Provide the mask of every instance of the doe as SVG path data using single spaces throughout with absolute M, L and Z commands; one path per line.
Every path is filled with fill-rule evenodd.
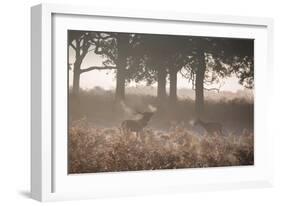
M 194 126 L 198 125 L 202 126 L 205 130 L 210 136 L 221 135 L 222 135 L 222 125 L 220 123 L 214 122 L 203 122 L 203 121 L 199 119 L 200 120 L 195 121 Z

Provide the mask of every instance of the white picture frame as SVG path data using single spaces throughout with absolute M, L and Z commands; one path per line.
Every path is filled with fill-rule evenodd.
M 273 143 L 274 135 L 267 120 L 271 115 L 269 109 L 271 104 L 269 91 L 272 86 L 270 79 L 273 75 L 273 20 L 268 18 L 210 15 L 160 12 L 105 8 L 94 8 L 90 7 L 50 4 L 41 4 L 31 8 L 31 47 L 32 51 L 31 70 L 31 149 L 31 197 L 40 201 L 46 201 L 76 199 L 144 194 L 204 191 L 260 187 L 271 187 L 273 183 Z M 68 29 L 82 28 L 93 29 L 93 25 L 87 27 L 87 21 L 94 21 L 95 18 L 105 18 L 108 23 L 96 24 L 103 28 L 111 23 L 112 30 L 117 28 L 113 21 L 121 21 L 119 26 L 122 31 L 131 31 L 136 20 L 139 27 L 135 26 L 135 31 L 143 31 L 144 25 L 148 25 L 145 31 L 156 32 L 152 24 L 156 22 L 163 25 L 158 32 L 163 33 L 165 24 L 175 27 L 175 33 L 184 32 L 184 25 L 202 25 L 202 29 L 198 27 L 198 32 L 204 32 L 210 36 L 217 36 L 221 31 L 221 36 L 251 37 L 257 39 L 258 45 L 255 49 L 255 132 L 255 165 L 247 167 L 188 169 L 158 171 L 124 172 L 117 174 L 94 174 L 67 176 L 66 166 L 65 141 L 57 138 L 59 134 L 65 135 L 66 115 L 60 108 L 64 108 L 66 103 L 65 85 L 59 83 L 66 80 L 65 73 L 54 69 L 60 65 L 66 65 L 65 53 L 66 47 L 60 47 L 54 43 L 56 37 L 62 41 L 66 38 L 64 31 Z M 208 32 L 205 27 L 211 28 Z M 81 23 L 83 17 L 85 23 Z

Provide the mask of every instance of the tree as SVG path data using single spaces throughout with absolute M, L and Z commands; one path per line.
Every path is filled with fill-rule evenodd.
M 124 100 L 125 98 L 125 86 L 126 74 L 127 60 L 128 56 L 129 44 L 130 34 L 123 33 L 119 33 L 116 37 L 117 43 L 117 53 L 118 51 L 116 62 L 117 69 L 116 80 L 116 99 L 119 100 Z
M 170 95 L 172 99 L 176 99 L 177 81 L 177 72 L 181 69 L 181 64 L 180 62 L 182 58 L 181 50 L 183 42 L 183 37 L 178 36 L 166 35 L 146 35 L 140 35 L 134 57 L 132 61 L 134 65 L 135 70 L 131 70 L 137 75 L 133 75 L 136 81 L 146 80 L 148 84 L 153 84 L 151 83 L 157 82 L 157 95 L 159 102 L 163 102 L 167 95 L 166 91 L 167 77 L 169 73 L 171 86 L 170 89 Z
M 170 93 L 169 91 L 170 102 L 173 104 L 177 102 L 177 75 L 180 70 L 189 63 L 190 60 L 189 55 L 189 48 L 185 46 L 185 44 L 186 38 L 179 37 L 175 37 L 173 43 L 172 41 L 173 45 L 171 48 L 168 64 L 168 70 L 170 82 Z
M 217 82 L 221 79 L 231 75 L 232 73 L 236 73 L 240 79 L 240 83 L 251 83 L 253 79 L 253 65 L 252 61 L 253 57 L 253 41 L 251 40 L 224 38 L 195 37 L 194 37 L 187 38 L 188 46 L 190 49 L 192 57 L 189 62 L 185 67 L 185 68 L 189 75 L 188 76 L 191 80 L 195 90 L 195 109 L 197 117 L 200 118 L 204 113 L 204 90 L 215 90 L 219 91 L 219 88 L 211 88 L 205 87 L 211 85 L 215 82 Z
M 73 94 L 77 97 L 79 93 L 80 85 L 80 77 L 82 73 L 88 72 L 93 70 L 114 69 L 115 69 L 115 67 L 106 65 L 102 66 L 103 67 L 97 66 L 90 66 L 92 67 L 82 69 L 81 66 L 83 62 L 84 59 L 88 53 L 94 50 L 99 50 L 100 45 L 96 43 L 100 41 L 104 38 L 97 32 L 79 31 L 68 30 L 68 43 L 69 47 L 73 49 L 75 53 L 75 60 L 73 64 Z M 69 64 L 69 69 L 71 69 L 71 67 Z
M 137 45 L 136 45 L 132 62 L 136 65 L 136 64 L 139 66 L 134 66 L 135 70 L 134 69 L 136 75 L 131 76 L 138 82 L 139 81 L 146 80 L 148 85 L 153 84 L 151 83 L 157 82 L 157 95 L 159 102 L 165 99 L 167 95 L 166 92 L 167 65 L 165 46 L 166 42 L 165 41 L 165 36 L 159 35 L 154 35 L 142 34 L 138 36 Z
M 201 117 L 203 112 L 204 112 L 204 81 L 206 69 L 205 56 L 205 54 L 203 50 L 201 50 L 197 52 L 197 59 L 198 61 L 196 71 L 195 90 L 195 111 L 198 116 Z
M 117 101 L 125 100 L 125 85 L 127 77 L 128 60 L 132 45 L 134 44 L 134 34 L 124 33 L 117 33 L 103 32 L 99 34 L 100 38 L 96 39 L 94 42 L 96 46 L 95 53 L 102 55 L 107 59 L 103 63 L 106 68 L 116 69 L 116 88 L 115 97 Z
M 112 69 L 116 69 L 116 99 L 121 100 L 125 99 L 125 83 L 126 77 L 127 57 L 129 52 L 130 46 L 130 41 L 132 34 L 122 33 L 99 32 L 77 31 L 69 31 L 68 41 L 69 45 L 75 52 L 75 59 L 73 69 L 74 76 L 73 79 L 73 92 L 75 96 L 79 93 L 80 77 L 81 73 L 88 72 L 94 70 Z M 81 65 L 85 57 L 90 51 L 94 51 L 98 55 L 102 55 L 105 59 L 102 66 L 96 66 L 94 65 L 88 68 L 81 69 Z
M 226 48 L 224 56 L 221 60 L 230 67 L 230 72 L 235 73 L 236 75 L 239 79 L 239 83 L 245 87 L 248 88 L 252 89 L 254 86 L 254 40 L 250 39 L 232 39 L 232 41 L 229 41 L 224 44 L 226 44 Z
M 68 44 L 75 52 L 75 60 L 73 64 L 73 93 L 76 97 L 78 95 L 79 91 L 80 81 L 81 69 L 81 65 L 83 60 L 88 52 L 89 49 L 91 45 L 88 40 L 89 40 L 89 32 L 77 31 L 68 31 Z
M 148 35 L 147 37 L 146 35 L 146 43 L 145 41 L 146 47 L 146 52 L 149 57 L 147 64 L 147 65 L 150 69 L 154 71 L 156 82 L 157 80 L 157 97 L 160 103 L 161 102 L 167 97 L 166 88 L 167 69 L 166 48 L 167 48 L 165 44 L 166 42 L 165 36 L 152 35 Z

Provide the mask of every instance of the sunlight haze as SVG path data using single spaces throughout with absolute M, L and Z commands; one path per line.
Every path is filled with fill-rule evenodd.
M 101 87 L 106 90 L 110 90 L 115 88 L 116 84 L 115 75 L 115 70 L 105 70 L 97 71 L 99 70 L 94 70 L 89 72 L 82 74 L 80 78 L 80 87 L 83 89 L 92 89 L 95 87 Z M 220 89 L 222 91 L 226 91 L 237 92 L 238 90 L 242 90 L 245 88 L 240 84 L 239 84 L 237 76 L 231 76 L 233 77 L 226 78 Z M 102 66 L 103 59 L 100 55 L 96 55 L 94 52 L 90 52 L 85 58 L 82 64 L 82 69 L 84 69 L 94 65 L 95 66 Z M 177 84 L 179 89 L 184 88 L 191 89 L 193 85 L 178 72 L 178 82 Z M 69 62 L 72 64 L 75 59 L 74 52 L 71 48 L 69 51 Z M 138 85 L 141 86 L 145 86 L 147 82 L 134 83 L 136 82 L 132 82 L 125 86 L 129 87 L 133 87 Z M 69 71 L 69 86 L 72 86 L 73 78 L 73 71 Z M 152 86 L 158 86 L 155 82 Z M 217 84 L 216 87 L 220 87 Z M 167 86 L 169 85 L 167 81 Z M 215 88 L 215 83 L 214 86 Z

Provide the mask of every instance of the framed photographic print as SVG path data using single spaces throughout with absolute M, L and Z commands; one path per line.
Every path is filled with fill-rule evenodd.
M 197 191 L 271 186 L 273 179 L 272 158 L 273 134 L 267 121 L 269 117 L 271 78 L 273 74 L 272 59 L 272 20 L 267 18 L 222 16 L 167 12 L 132 11 L 48 4 L 32 7 L 32 36 L 32 110 L 31 193 L 33 198 L 42 201 L 104 197 L 127 195 Z

